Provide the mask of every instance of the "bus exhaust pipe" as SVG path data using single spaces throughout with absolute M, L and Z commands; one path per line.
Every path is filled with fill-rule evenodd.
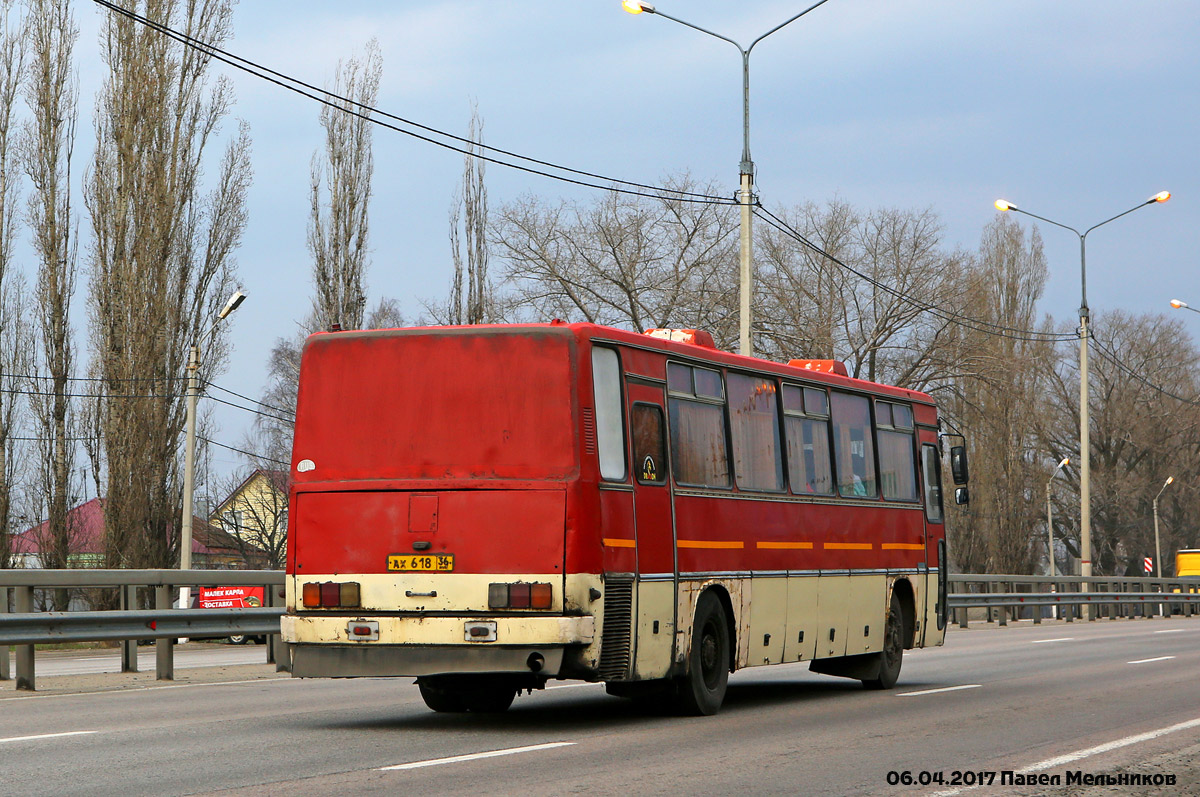
M 530 654 L 527 660 L 527 665 L 532 672 L 536 673 L 541 671 L 545 665 L 545 660 L 542 654 L 536 652 Z

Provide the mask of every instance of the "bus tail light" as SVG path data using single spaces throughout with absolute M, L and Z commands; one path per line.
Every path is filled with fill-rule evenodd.
M 489 583 L 488 598 L 488 606 L 492 609 L 503 609 L 507 608 L 516 609 L 548 609 L 552 607 L 553 594 L 552 585 L 548 583 L 533 583 L 520 582 L 516 583 Z
M 531 585 L 531 607 L 535 609 L 550 609 L 552 602 L 552 592 L 551 585 L 547 583 L 536 583 Z
M 302 590 L 302 603 L 305 608 L 355 608 L 360 606 L 361 598 L 361 591 L 359 582 L 326 582 L 322 583 L 310 582 L 304 584 Z

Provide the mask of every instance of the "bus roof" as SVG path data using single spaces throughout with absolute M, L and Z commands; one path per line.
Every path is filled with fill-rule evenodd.
M 305 347 L 333 337 L 366 337 L 437 333 L 449 335 L 511 334 L 523 331 L 541 334 L 570 334 L 582 341 L 604 341 L 656 351 L 661 351 L 676 357 L 737 369 L 751 370 L 768 373 L 781 377 L 885 395 L 930 405 L 936 404 L 928 393 L 819 370 L 810 369 L 685 342 L 588 322 L 567 323 L 556 319 L 548 323 L 413 327 L 377 330 L 365 330 L 319 333 L 311 335 Z

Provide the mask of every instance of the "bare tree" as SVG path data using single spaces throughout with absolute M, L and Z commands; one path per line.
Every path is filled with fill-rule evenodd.
M 542 320 L 559 318 L 643 329 L 666 326 L 709 329 L 720 346 L 736 340 L 736 219 L 728 206 L 680 201 L 673 195 L 638 197 L 610 191 L 594 204 L 562 203 L 552 205 L 530 196 L 502 206 L 491 232 L 496 253 L 504 259 L 504 278 L 513 288 L 511 312 Z M 686 175 L 666 180 L 670 189 L 701 191 Z
M 368 211 L 372 190 L 373 161 L 372 126 L 362 106 L 374 106 L 382 74 L 382 60 L 377 40 L 367 42 L 364 60 L 353 59 L 338 63 L 332 92 L 344 98 L 322 108 L 320 119 L 325 132 L 324 158 L 314 154 L 311 169 L 311 213 L 308 231 L 308 244 L 313 260 L 314 299 L 311 329 L 362 328 L 366 300 L 363 280 L 368 258 Z
M 1181 322 L 1158 314 L 1132 315 L 1118 310 L 1095 314 L 1093 360 L 1089 363 L 1093 563 L 1096 574 L 1141 574 L 1140 562 L 1143 556 L 1154 556 L 1152 501 L 1168 475 L 1176 481 L 1163 495 L 1164 559 L 1179 547 L 1194 547 L 1200 530 L 1194 510 L 1200 473 L 1200 356 Z M 1078 447 L 1078 364 L 1074 350 L 1065 347 L 1052 379 L 1044 432 L 1047 447 L 1071 452 Z M 1061 531 L 1064 546 L 1072 556 L 1080 556 L 1077 471 L 1065 474 L 1072 488 L 1064 515 L 1075 522 Z
M 244 126 L 228 141 L 212 190 L 203 192 L 203 168 L 209 148 L 232 105 L 232 89 L 227 79 L 208 80 L 209 53 L 186 47 L 115 13 L 105 20 L 101 43 L 108 70 L 95 114 L 96 149 L 84 194 L 92 223 L 90 303 L 92 330 L 92 373 L 102 380 L 98 423 L 103 432 L 103 454 L 107 470 L 106 547 L 109 567 L 166 567 L 176 562 L 181 492 L 178 451 L 184 423 L 185 362 L 189 344 L 200 342 L 233 282 L 234 252 L 245 226 L 245 196 L 250 181 L 249 138 Z M 219 46 L 231 35 L 231 0 L 195 0 L 184 5 L 170 0 L 146 0 L 131 7 L 160 25 L 187 31 L 194 38 Z M 219 331 L 206 342 L 202 377 L 221 363 L 223 338 Z
M 485 182 L 485 161 L 474 156 L 482 151 L 483 125 L 477 106 L 472 109 L 461 189 L 455 193 L 450 214 L 450 242 L 454 266 L 452 285 L 443 323 L 458 325 L 496 322 L 496 303 L 488 272 L 489 261 L 488 238 L 488 200 Z M 466 242 L 465 270 L 463 254 L 462 236 Z
M 10 565 L 13 503 L 18 460 L 15 430 L 22 389 L 17 377 L 23 372 L 22 359 L 27 351 L 27 344 L 23 339 L 24 327 L 20 286 L 14 268 L 14 245 L 19 186 L 14 162 L 16 132 L 13 119 L 14 106 L 19 90 L 24 58 L 24 38 L 22 21 L 14 15 L 12 0 L 4 0 L 0 5 L 0 569 Z
M 68 513 L 75 498 L 70 491 L 76 453 L 70 382 L 74 356 L 69 315 L 75 284 L 77 245 L 71 203 L 71 165 L 77 115 L 77 86 L 72 62 L 74 46 L 78 33 L 68 0 L 30 0 L 29 37 L 33 52 L 25 94 L 32 113 L 23 138 L 22 159 L 33 186 L 27 218 L 39 260 L 37 290 L 41 363 L 47 379 L 35 382 L 30 401 L 39 432 L 40 466 L 40 491 L 46 503 L 47 543 L 42 550 L 43 567 L 67 568 L 73 545 Z
M 1036 305 L 1044 288 L 1047 272 L 1040 236 L 1035 228 L 1027 236 L 1019 223 L 1001 214 L 984 231 L 977 266 L 971 276 L 965 314 L 984 323 L 967 329 L 957 349 L 959 366 L 948 391 L 944 391 L 948 413 L 966 433 L 973 464 L 972 510 L 954 528 L 953 546 L 959 567 L 970 572 L 1033 573 L 1045 535 L 1041 498 L 1049 471 L 1063 454 L 1045 448 L 1039 430 L 1046 379 L 1054 361 L 1049 320 L 1039 321 Z
M 852 376 L 925 390 L 931 376 L 928 364 L 940 349 L 949 322 L 946 317 L 928 313 L 927 308 L 955 303 L 962 296 L 967 256 L 942 251 L 940 223 L 931 211 L 877 210 L 864 214 L 837 200 L 823 209 L 811 204 L 780 214 L 787 228 L 767 228 L 756 290 L 764 310 L 759 332 L 762 353 L 769 357 L 833 358 L 845 361 Z M 806 246 L 800 236 L 816 245 Z

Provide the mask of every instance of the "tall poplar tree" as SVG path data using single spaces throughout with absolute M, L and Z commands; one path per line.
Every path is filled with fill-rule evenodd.
M 72 61 L 74 45 L 78 35 L 69 0 L 32 0 L 29 4 L 28 37 L 33 53 L 24 94 L 33 114 L 26 126 L 21 151 L 25 168 L 33 188 L 28 207 L 28 220 L 38 261 L 37 295 L 41 367 L 46 377 L 35 380 L 29 397 L 37 427 L 40 465 L 37 494 L 44 503 L 48 534 L 40 542 L 42 565 L 51 568 L 68 567 L 73 545 L 68 513 L 73 500 L 71 481 L 76 451 L 73 429 L 71 383 L 74 356 L 69 315 L 74 290 L 77 248 L 71 202 L 71 159 L 74 148 L 78 89 Z
M 177 562 L 181 499 L 181 441 L 185 418 L 186 362 L 190 344 L 202 345 L 202 379 L 221 361 L 220 327 L 211 335 L 212 322 L 233 284 L 234 253 L 244 230 L 246 193 L 250 182 L 249 138 L 244 126 L 229 138 L 212 187 L 205 191 L 203 167 L 233 104 L 232 85 L 224 78 L 209 80 L 210 57 L 112 11 L 105 21 L 101 43 L 108 70 L 95 113 L 96 148 L 84 194 L 92 225 L 90 294 L 92 367 L 103 395 L 96 420 L 103 437 L 103 457 L 107 475 L 106 526 L 108 567 L 166 567 Z M 158 24 L 187 32 L 192 37 L 219 47 L 232 33 L 232 0 L 140 0 L 128 6 Z

